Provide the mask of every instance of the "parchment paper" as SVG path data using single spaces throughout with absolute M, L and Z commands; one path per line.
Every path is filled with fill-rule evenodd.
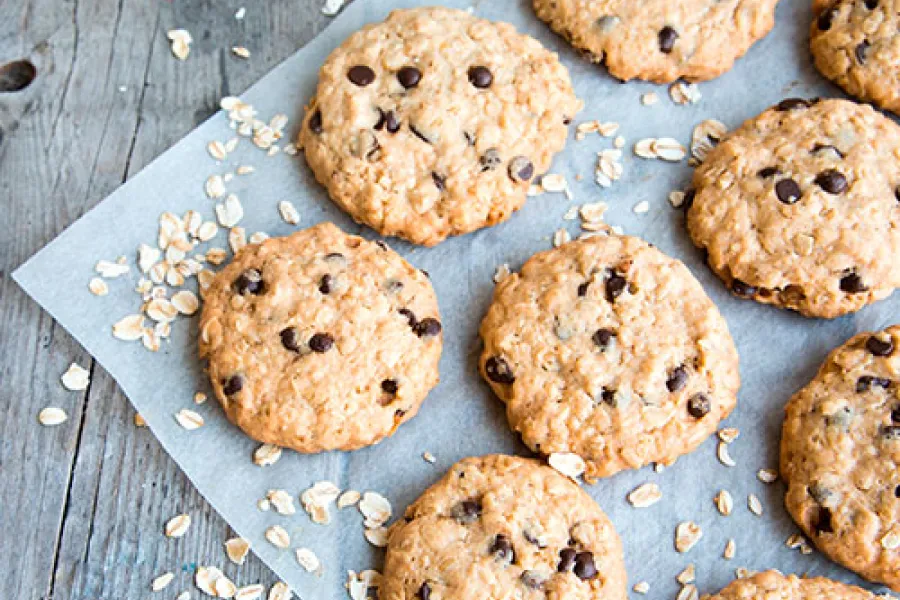
M 775 29 L 727 74 L 700 87 L 704 98 L 696 106 L 674 106 L 664 86 L 615 82 L 602 68 L 587 63 L 536 19 L 527 0 L 492 0 L 475 4 L 476 15 L 512 23 L 560 53 L 586 106 L 576 120 L 618 121 L 627 140 L 624 177 L 607 191 L 592 182 L 596 152 L 612 143 L 595 135 L 582 142 L 571 140 L 551 170 L 568 176 L 575 200 L 554 193 L 533 198 L 507 223 L 425 249 L 390 240 L 390 245 L 433 276 L 446 332 L 440 384 L 431 394 L 417 417 L 380 445 L 356 452 L 302 456 L 288 451 L 276 465 L 260 469 L 250 461 L 256 444 L 226 422 L 214 399 L 199 408 L 208 424 L 190 433 L 177 426 L 173 413 L 191 405 L 194 391 L 209 389 L 195 350 L 196 321 L 178 320 L 170 342 L 157 355 L 111 337 L 111 323 L 137 310 L 136 269 L 127 277 L 110 282 L 111 294 L 98 299 L 86 289 L 96 260 L 126 254 L 132 259 L 139 243 L 156 240 L 158 214 L 198 209 L 212 219 L 214 204 L 202 194 L 205 177 L 244 164 L 255 164 L 257 172 L 228 184 L 244 201 L 246 230 L 282 235 L 293 230 L 278 217 L 276 202 L 290 198 L 302 212 L 302 227 L 330 219 L 345 229 L 375 237 L 338 211 L 314 180 L 301 157 L 265 157 L 245 140 L 225 167 L 217 167 L 205 151 L 207 142 L 231 137 L 225 114 L 214 116 L 79 220 L 17 271 L 13 277 L 112 374 L 170 454 L 219 513 L 252 544 L 253 550 L 304 598 L 345 598 L 346 571 L 381 566 L 382 555 L 363 539 L 361 517 L 355 508 L 339 512 L 330 526 L 314 525 L 300 509 L 293 518 L 257 510 L 255 503 L 271 488 L 284 488 L 296 496 L 314 482 L 328 478 L 343 488 L 380 491 L 393 502 L 395 516 L 455 461 L 465 456 L 494 452 L 525 453 L 507 426 L 503 409 L 477 375 L 478 324 L 490 300 L 494 268 L 504 261 L 517 269 L 532 253 L 549 247 L 551 234 L 564 224 L 577 235 L 577 222 L 561 220 L 571 204 L 603 200 L 610 204 L 606 219 L 685 261 L 726 316 L 740 352 L 743 383 L 737 409 L 727 423 L 742 430 L 731 450 L 739 466 L 728 469 L 717 461 L 712 440 L 659 475 L 649 469 L 624 473 L 587 488 L 614 521 L 624 542 L 630 582 L 649 581 L 651 598 L 673 598 L 679 588 L 673 577 L 690 561 L 696 564 L 700 591 L 713 592 L 731 580 L 735 567 L 814 573 L 862 585 L 860 580 L 819 555 L 803 556 L 783 544 L 795 529 L 782 506 L 783 486 L 761 484 L 754 475 L 760 467 L 776 467 L 783 403 L 815 373 L 826 352 L 856 332 L 886 326 L 900 307 L 898 295 L 847 317 L 831 321 L 813 320 L 731 297 L 703 263 L 684 230 L 682 213 L 667 205 L 667 192 L 687 185 L 690 167 L 640 159 L 630 152 L 635 140 L 672 135 L 688 146 L 693 125 L 712 116 L 733 127 L 786 96 L 841 95 L 815 72 L 808 57 L 807 32 L 811 18 L 808 0 L 781 0 Z M 344 38 L 365 23 L 383 19 L 390 8 L 420 4 L 413 0 L 357 0 L 321 35 L 242 95 L 266 118 L 283 111 L 292 117 L 291 136 L 316 82 L 318 65 Z M 265 528 L 281 523 L 293 536 L 293 547 L 311 546 L 324 562 L 325 574 L 319 578 L 300 569 L 291 551 L 277 549 L 262 538 Z M 703 527 L 704 539 L 685 556 L 674 552 L 673 539 L 676 523 L 692 518 Z M 647 480 L 660 483 L 664 499 L 648 509 L 634 509 L 624 500 L 628 491 Z M 719 516 L 712 499 L 719 489 L 728 489 L 736 499 L 733 516 Z M 747 494 L 758 494 L 766 510 L 761 519 L 747 511 Z M 729 537 L 737 542 L 737 558 L 727 562 L 720 556 Z M 640 94 L 653 90 L 661 97 L 656 107 L 641 106 Z M 200 561 L 235 572 L 223 554 Z M 631 208 L 642 199 L 651 203 L 648 214 L 635 215 Z M 421 460 L 426 449 L 438 457 L 435 466 Z M 445 1 L 449 5 L 467 9 L 467 2 Z M 223 231 L 217 245 L 227 246 Z

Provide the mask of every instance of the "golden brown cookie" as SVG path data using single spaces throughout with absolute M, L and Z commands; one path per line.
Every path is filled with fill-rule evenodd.
M 620 539 L 604 512 L 577 484 L 537 461 L 512 456 L 494 455 L 464 459 L 454 465 L 447 474 L 406 509 L 405 517 L 391 527 L 379 599 L 385 600 L 626 600 L 626 576 Z
M 253 439 L 307 453 L 333 449 L 350 450 L 374 444 L 414 416 L 430 389 L 437 385 L 442 331 L 436 298 L 428 277 L 383 244 L 346 234 L 329 222 L 287 236 L 245 246 L 228 266 L 218 273 L 205 295 L 200 327 L 199 352 L 207 361 L 212 386 L 229 419 Z
M 510 24 L 489 22 L 458 10 L 435 7 L 393 11 L 383 23 L 373 24 L 352 35 L 328 57 L 321 69 L 317 91 L 309 105 L 299 139 L 308 163 L 333 200 L 356 220 L 385 235 L 398 236 L 430 247 L 445 239 L 504 221 L 524 203 L 529 182 L 549 168 L 553 155 L 565 146 L 568 123 L 581 108 L 564 66 L 536 40 L 516 32 Z
M 771 570 L 748 577 L 736 580 L 715 595 L 704 595 L 702 600 L 876 600 L 877 596 L 861 588 L 844 584 L 821 577 L 811 578 L 801 578 L 794 575 L 783 575 L 777 571 Z
M 638 238 L 614 236 L 597 236 L 534 255 L 519 272 L 500 281 L 480 331 L 485 346 L 480 361 L 481 373 L 506 406 L 509 423 L 531 449 L 542 454 L 575 453 L 586 462 L 586 481 L 656 462 L 668 464 L 697 447 L 734 408 L 739 385 L 738 356 L 724 319 L 686 267 Z

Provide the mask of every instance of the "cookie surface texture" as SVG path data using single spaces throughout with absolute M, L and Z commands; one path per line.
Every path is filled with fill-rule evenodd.
M 200 327 L 200 354 L 207 359 L 211 384 L 229 419 L 253 439 L 308 453 L 334 449 L 349 450 L 376 443 L 414 416 L 429 390 L 437 384 L 442 335 L 436 297 L 427 276 L 384 245 L 348 235 L 330 223 L 323 223 L 286 237 L 269 239 L 243 248 L 229 265 L 220 271 L 205 294 Z
M 900 327 L 892 326 L 882 332 L 858 334 L 829 355 L 813 380 L 793 396 L 787 406 L 781 446 L 781 472 L 787 488 L 785 504 L 796 522 L 824 554 L 867 579 L 900 590 L 900 457 Z
M 332 199 L 356 220 L 385 235 L 398 236 L 418 244 L 433 246 L 446 238 L 502 222 L 523 205 L 530 182 L 549 168 L 553 155 L 565 146 L 569 122 L 581 108 L 563 64 L 537 41 L 519 33 L 509 24 L 490 22 L 457 10 L 435 7 L 393 11 L 384 22 L 368 26 L 349 37 L 322 65 L 317 90 L 307 109 L 298 142 L 319 182 L 326 187 Z
M 515 599 L 590 600 L 626 600 L 626 578 L 620 538 L 601 508 L 575 483 L 537 460 L 501 455 L 467 458 L 453 465 L 446 475 L 417 499 L 390 530 L 383 579 L 378 596 L 383 600 L 511 600 Z
M 844 100 L 812 100 L 787 99 L 740 126 L 709 152 L 693 176 L 694 193 L 686 221 L 694 243 L 707 251 L 709 265 L 736 295 L 798 311 L 807 316 L 832 318 L 857 310 L 890 294 L 900 281 L 900 127 L 871 107 Z
M 794 575 L 785 576 L 775 570 L 759 573 L 750 577 L 735 580 L 717 594 L 703 596 L 702 600 L 875 600 L 880 597 L 863 589 L 820 577 L 812 578 L 801 578 Z
M 480 331 L 485 346 L 480 361 L 481 373 L 505 405 L 510 426 L 531 449 L 542 454 L 575 453 L 586 462 L 585 480 L 589 481 L 656 462 L 669 464 L 698 446 L 734 408 L 739 385 L 738 356 L 725 320 L 686 267 L 638 238 L 623 236 L 597 236 L 534 255 L 519 271 L 500 281 Z
M 594 62 L 604 63 L 613 77 L 626 81 L 635 78 L 661 83 L 671 82 L 681 78 L 690 81 L 702 81 L 717 77 L 731 68 L 735 60 L 744 55 L 755 42 L 766 35 L 774 25 L 775 0 L 533 0 L 536 15 Z

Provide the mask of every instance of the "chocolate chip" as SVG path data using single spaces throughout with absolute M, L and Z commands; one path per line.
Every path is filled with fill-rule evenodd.
M 559 554 L 559 560 L 557 568 L 557 571 L 561 573 L 567 572 L 572 569 L 575 563 L 575 558 L 577 553 L 573 548 L 567 547 L 561 550 Z
M 291 327 L 281 330 L 280 335 L 282 345 L 288 350 L 299 353 L 301 350 L 301 344 L 298 329 Z
M 844 192 L 848 189 L 848 183 L 846 177 L 836 169 L 828 169 L 818 174 L 815 179 L 815 183 L 825 191 L 831 194 L 840 194 Z
M 226 396 L 231 396 L 241 391 L 243 387 L 243 377 L 239 375 L 233 375 L 222 382 L 223 392 Z
M 782 179 L 776 183 L 775 188 L 776 195 L 780 201 L 786 204 L 794 204 L 799 200 L 802 194 L 799 186 L 793 179 Z
M 789 98 L 783 100 L 776 105 L 775 104 L 775 109 L 782 112 L 811 107 L 812 102 L 798 98 Z
M 586 552 L 579 552 L 575 557 L 574 572 L 577 577 L 582 580 L 590 579 L 596 576 L 598 572 L 594 562 L 593 553 L 585 551 Z
M 385 284 L 386 290 L 390 293 L 396 293 L 403 289 L 404 285 L 403 282 L 395 279 L 389 279 Z
M 894 346 L 892 338 L 885 340 L 879 338 L 875 336 L 871 336 L 867 339 L 865 347 L 868 351 L 875 356 L 884 357 L 889 356 L 894 351 Z
M 414 313 L 410 310 L 405 308 L 401 308 L 397 312 L 406 318 L 409 325 L 414 331 L 417 323 L 417 319 Z
M 409 126 L 410 131 L 417 137 L 426 143 L 431 144 L 431 141 L 421 132 L 414 126 L 411 123 Z
M 701 419 L 709 413 L 711 409 L 711 401 L 707 395 L 699 393 L 690 398 L 687 405 L 687 410 L 690 415 L 696 419 Z
M 428 317 L 416 323 L 414 330 L 417 335 L 421 338 L 426 337 L 433 337 L 438 335 L 441 333 L 442 329 L 441 323 L 436 319 Z
M 824 533 L 834 533 L 832 518 L 832 513 L 830 509 L 825 507 L 819 507 L 818 511 L 813 516 L 812 528 L 817 535 L 820 535 Z
M 508 173 L 510 178 L 514 181 L 521 182 L 530 181 L 534 175 L 534 168 L 532 163 L 526 156 L 516 156 L 509 162 Z
M 870 44 L 867 40 L 864 40 L 855 47 L 854 53 L 857 60 L 861 65 L 865 64 L 868 51 Z
M 379 121 L 375 124 L 375 129 L 380 131 L 384 128 L 390 133 L 396 133 L 400 128 L 400 123 L 393 111 L 388 111 L 386 112 L 380 111 L 381 115 Z
M 309 119 L 307 123 L 309 130 L 316 134 L 321 134 L 323 131 L 322 115 L 320 110 L 317 110 Z
M 577 289 L 577 294 L 580 298 L 586 296 L 590 283 L 591 282 L 584 282 L 580 284 L 579 285 Z
M 678 32 L 670 26 L 665 26 L 660 31 L 658 35 L 658 41 L 661 52 L 668 54 L 672 51 L 679 36 Z
M 381 240 L 376 240 L 375 243 L 382 251 L 386 251 L 389 249 L 386 243 Z
M 484 172 L 496 169 L 502 162 L 502 158 L 498 150 L 494 148 L 486 150 L 479 160 L 482 172 Z
M 749 297 L 754 295 L 758 292 L 758 288 L 740 280 L 735 278 L 732 282 L 731 287 L 732 291 L 737 295 L 745 297 Z
M 452 517 L 460 523 L 463 524 L 468 524 L 473 522 L 481 516 L 483 508 L 480 502 L 476 500 L 466 500 L 454 506 L 451 512 Z
M 37 73 L 35 66 L 29 60 L 16 60 L 0 66 L 0 93 L 9 93 L 21 91 L 29 86 L 36 77 Z
M 264 286 L 262 279 L 262 275 L 260 271 L 256 269 L 248 269 L 241 273 L 234 282 L 234 286 L 238 294 L 243 295 L 249 294 L 258 295 L 263 292 Z
M 546 548 L 546 543 L 538 537 L 533 534 L 530 530 L 526 529 L 523 532 L 523 536 L 525 540 L 539 548 Z
M 469 68 L 468 73 L 468 78 L 471 84 L 477 88 L 483 89 L 490 87 L 493 81 L 493 76 L 489 69 L 483 66 L 474 66 Z
M 432 171 L 432 178 L 434 183 L 438 190 L 442 192 L 446 190 L 446 185 L 445 178 L 438 174 Z
M 601 400 L 611 407 L 615 409 L 618 405 L 618 400 L 616 394 L 618 390 L 605 388 L 601 392 Z
M 627 283 L 624 277 L 612 271 L 610 271 L 605 283 L 605 293 L 607 301 L 614 302 L 624 291 L 627 286 Z
M 879 0 L 865 0 L 864 4 L 867 9 L 872 10 L 876 9 L 877 8 L 879 4 Z
M 817 28 L 821 31 L 828 31 L 832 26 L 834 17 L 837 15 L 837 8 L 830 8 L 830 9 L 823 11 L 818 17 L 816 22 Z
M 539 571 L 527 570 L 521 574 L 521 580 L 525 586 L 531 589 L 537 590 L 543 587 L 545 580 L 545 575 Z
M 489 379 L 496 383 L 507 385 L 514 383 L 515 377 L 510 366 L 504 358 L 495 356 L 487 359 L 485 363 L 485 371 Z
M 880 433 L 883 439 L 887 441 L 896 441 L 900 440 L 900 426 L 896 425 L 886 425 L 881 427 Z
M 856 393 L 861 393 L 869 391 L 875 387 L 879 387 L 885 389 L 889 388 L 891 384 L 891 379 L 879 377 L 876 376 L 864 375 L 858 378 L 856 388 Z
M 895 488 L 894 493 L 895 497 L 900 498 L 900 485 L 899 485 Z
M 867 291 L 868 287 L 863 282 L 861 277 L 856 273 L 849 273 L 840 279 L 839 286 L 841 290 L 847 293 L 859 293 Z
M 836 147 L 834 145 L 817 143 L 813 148 L 811 152 L 815 154 L 826 151 L 833 153 L 840 158 L 844 158 L 844 154 Z
M 332 291 L 333 287 L 333 277 L 329 274 L 324 274 L 320 280 L 318 290 L 323 294 L 328 294 Z
M 599 328 L 592 336 L 592 342 L 602 350 L 605 350 L 610 344 L 615 334 L 612 330 L 605 328 Z
M 370 67 L 363 65 L 357 65 L 349 69 L 347 76 L 349 80 L 356 85 L 360 87 L 365 87 L 372 83 L 375 79 L 375 73 Z
M 494 539 L 489 549 L 489 553 L 497 560 L 510 564 L 515 561 L 515 554 L 514 549 L 510 540 L 505 534 L 498 534 Z
M 316 333 L 309 339 L 309 346 L 312 351 L 319 353 L 324 353 L 332 348 L 334 341 L 333 337 L 326 333 Z
M 406 89 L 410 89 L 417 86 L 421 79 L 421 71 L 415 67 L 407 66 L 400 69 L 397 74 L 398 82 Z
M 762 169 L 758 171 L 757 175 L 761 178 L 768 178 L 780 174 L 780 170 L 776 167 L 772 166 L 768 167 Z
M 398 384 L 396 380 L 392 379 L 386 379 L 381 382 L 381 388 L 383 392 L 392 396 L 396 395 L 398 390 Z
M 324 257 L 327 262 L 342 262 L 344 258 L 345 258 L 343 254 L 336 252 L 331 252 Z
M 896 186 L 894 190 L 895 197 L 899 202 L 900 200 L 900 186 Z
M 676 392 L 682 389 L 686 386 L 688 379 L 688 374 L 686 368 L 682 365 L 673 370 L 669 375 L 666 383 L 666 387 L 669 392 Z
M 428 583 L 424 582 L 420 587 L 415 596 L 420 600 L 429 600 L 431 595 L 431 589 Z
M 693 205 L 696 195 L 696 189 L 689 189 L 685 191 L 685 195 L 684 200 L 682 204 L 682 210 L 686 212 Z

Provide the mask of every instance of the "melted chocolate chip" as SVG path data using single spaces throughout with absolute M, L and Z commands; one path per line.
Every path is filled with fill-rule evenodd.
M 545 581 L 545 577 L 542 573 L 538 571 L 527 570 L 522 572 L 521 577 L 522 584 L 531 589 L 537 590 L 542 588 Z
M 375 79 L 375 73 L 370 67 L 363 65 L 357 65 L 349 69 L 347 76 L 349 80 L 356 85 L 360 87 L 365 87 L 372 83 Z
M 865 64 L 870 43 L 866 40 L 864 40 L 855 47 L 854 52 L 856 59 L 861 65 Z
M 891 412 L 891 419 L 893 423 L 900 423 L 900 405 L 895 405 L 897 406 L 894 406 Z
M 299 353 L 301 350 L 301 344 L 298 329 L 291 327 L 283 329 L 280 333 L 280 336 L 282 344 L 287 350 Z
M 376 130 L 386 129 L 390 133 L 396 133 L 400 128 L 400 123 L 393 111 L 388 111 L 386 112 L 381 112 L 381 116 L 375 127 Z
M 867 339 L 865 347 L 868 351 L 875 356 L 884 357 L 891 355 L 894 349 L 893 339 L 889 337 L 886 341 L 875 336 L 871 336 Z
M 243 377 L 239 375 L 233 375 L 222 382 L 223 392 L 226 396 L 231 396 L 241 391 L 243 387 Z
M 392 396 L 396 396 L 398 389 L 398 384 L 396 380 L 392 379 L 386 379 L 381 382 L 381 388 L 383 392 Z
M 475 521 L 481 516 L 483 508 L 479 500 L 467 500 L 455 505 L 451 511 L 451 516 L 461 524 L 469 524 Z
M 416 594 L 416 597 L 420 600 L 429 600 L 431 595 L 431 587 L 427 582 L 423 582 Z
M 435 185 L 439 191 L 445 191 L 446 187 L 446 182 L 445 178 L 438 174 L 432 171 L 432 178 Z
M 659 31 L 658 40 L 660 51 L 667 54 L 672 51 L 679 36 L 678 32 L 670 26 L 665 26 Z
M 818 174 L 815 179 L 815 183 L 825 191 L 831 194 L 840 194 L 844 192 L 848 189 L 848 183 L 846 177 L 836 169 L 828 169 Z
M 410 310 L 405 308 L 401 308 L 397 312 L 406 318 L 410 328 L 415 329 L 417 323 L 417 319 L 414 313 Z
M 431 141 L 421 132 L 414 126 L 410 123 L 409 128 L 412 133 L 421 140 L 426 143 L 431 144 Z
M 334 282 L 333 277 L 329 274 L 324 274 L 320 280 L 318 290 L 323 294 L 329 294 L 333 289 Z
M 249 294 L 258 295 L 263 292 L 264 286 L 262 279 L 262 275 L 260 271 L 256 269 L 248 269 L 241 273 L 234 282 L 234 286 L 238 294 L 243 295 Z
M 416 323 L 414 330 L 417 335 L 421 338 L 426 337 L 433 337 L 438 335 L 441 333 L 442 329 L 441 323 L 436 319 L 428 317 Z
M 515 562 L 515 554 L 514 549 L 510 540 L 505 534 L 498 534 L 494 539 L 489 549 L 489 553 L 497 560 L 509 564 Z
M 615 334 L 612 330 L 605 328 L 599 328 L 592 336 L 592 342 L 602 350 L 605 350 L 610 344 Z
M 894 493 L 895 497 L 900 498 L 900 485 L 899 485 L 895 488 Z
M 494 148 L 490 148 L 479 159 L 481 171 L 484 172 L 496 169 L 502 162 L 502 158 L 498 150 Z
M 684 212 L 688 211 L 693 204 L 696 196 L 696 189 L 687 189 L 685 193 L 684 199 L 681 207 Z
M 494 356 L 487 359 L 485 363 L 485 373 L 490 380 L 496 383 L 507 385 L 514 383 L 515 377 L 511 368 L 507 361 L 501 357 Z
M 471 84 L 477 88 L 483 89 L 490 87 L 493 81 L 493 76 L 490 70 L 483 66 L 474 66 L 469 68 L 468 73 L 468 78 Z
M 731 285 L 731 289 L 737 296 L 750 297 L 754 295 L 758 292 L 758 288 L 738 279 L 734 279 Z
M 823 11 L 818 17 L 816 21 L 817 27 L 820 31 L 828 31 L 832 26 L 834 17 L 837 15 L 837 8 L 830 8 L 830 9 Z
M 309 346 L 312 351 L 319 353 L 324 353 L 332 348 L 334 341 L 333 337 L 326 333 L 316 333 L 309 339 Z
M 758 171 L 757 176 L 765 179 L 779 174 L 782 172 L 776 167 L 772 166 L 770 167 L 766 167 Z
M 572 547 L 566 547 L 561 550 L 559 554 L 559 561 L 557 567 L 557 571 L 561 573 L 567 572 L 572 569 L 575 563 L 575 558 L 577 553 Z
M 321 134 L 323 131 L 322 115 L 320 110 L 317 110 L 309 119 L 307 123 L 309 130 L 316 134 Z
M 525 529 L 523 532 L 523 536 L 525 540 L 539 548 L 543 548 L 547 546 L 544 541 L 537 537 L 529 530 Z
M 832 513 L 830 509 L 825 507 L 819 507 L 818 511 L 813 517 L 812 529 L 818 535 L 825 533 L 832 533 L 834 532 L 832 520 Z
M 407 66 L 400 69 L 397 74 L 398 82 L 406 89 L 410 89 L 416 87 L 420 81 L 422 75 L 418 68 Z
M 885 389 L 889 388 L 891 384 L 891 380 L 887 378 L 877 377 L 878 376 L 863 375 L 857 380 L 856 391 L 858 393 L 863 393 L 871 390 L 876 387 L 879 387 Z
M 814 154 L 827 151 L 833 153 L 840 158 L 844 158 L 844 154 L 836 147 L 834 145 L 817 143 L 813 148 L 811 152 Z
M 591 283 L 586 281 L 580 284 L 579 285 L 577 289 L 577 294 L 580 298 L 586 296 L 590 284 Z
M 579 579 L 586 580 L 590 579 L 596 576 L 598 572 L 594 562 L 593 553 L 585 551 L 586 552 L 580 552 L 575 556 L 574 573 Z
M 865 0 L 864 3 L 865 7 L 870 10 L 873 10 L 877 8 L 879 4 L 879 0 Z
M 669 392 L 676 392 L 682 389 L 686 386 L 688 379 L 688 373 L 685 367 L 682 365 L 673 370 L 670 374 L 666 382 L 666 387 Z
M 794 204 L 799 200 L 802 194 L 800 187 L 794 180 L 788 178 L 778 181 L 775 186 L 775 192 L 778 199 L 785 204 Z
M 811 106 L 813 102 L 804 99 L 796 98 L 789 98 L 781 101 L 775 107 L 776 110 L 781 112 L 807 108 Z
M 896 425 L 886 425 L 881 427 L 880 432 L 883 439 L 887 441 L 896 441 L 900 440 L 900 426 Z
M 513 181 L 522 182 L 530 181 L 534 175 L 534 168 L 532 163 L 526 156 L 516 156 L 509 162 L 508 172 L 509 176 Z
M 863 282 L 861 277 L 856 273 L 849 273 L 840 279 L 839 286 L 841 290 L 847 293 L 859 293 L 867 291 L 868 287 Z
M 601 400 L 612 408 L 616 408 L 618 404 L 617 396 L 616 395 L 617 391 L 613 389 L 604 388 L 601 392 Z
M 709 413 L 711 409 L 711 401 L 707 395 L 699 393 L 690 398 L 687 405 L 687 411 L 694 419 L 701 419 Z
M 612 271 L 610 271 L 605 283 L 605 292 L 607 301 L 614 302 L 625 290 L 627 286 L 627 282 L 624 277 Z

